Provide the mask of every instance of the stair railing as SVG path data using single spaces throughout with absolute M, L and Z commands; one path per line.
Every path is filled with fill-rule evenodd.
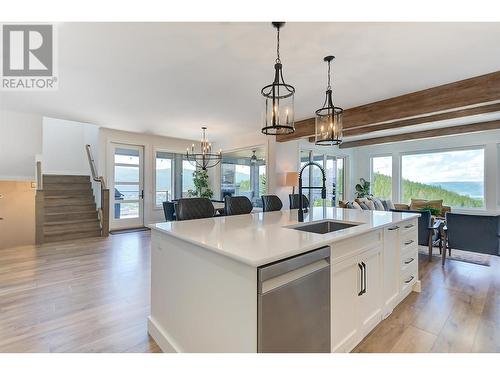
M 44 241 L 44 235 L 43 231 L 45 218 L 45 193 L 43 189 L 43 182 L 42 163 L 39 159 L 36 163 L 36 184 L 35 207 L 35 243 L 40 246 Z
M 100 187 L 100 198 L 101 202 L 98 211 L 98 213 L 102 237 L 109 237 L 109 190 L 106 185 L 105 180 L 102 176 L 98 176 L 96 165 L 91 151 L 91 147 L 88 143 L 85 147 L 88 159 L 93 181 L 99 183 Z

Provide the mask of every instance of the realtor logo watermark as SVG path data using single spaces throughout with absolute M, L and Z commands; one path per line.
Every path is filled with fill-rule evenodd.
M 56 75 L 54 32 L 53 25 L 43 24 L 4 24 L 2 27 L 2 49 L 1 85 L 0 89 L 5 90 L 15 90 L 19 91 L 30 90 L 52 90 L 57 89 L 58 79 Z

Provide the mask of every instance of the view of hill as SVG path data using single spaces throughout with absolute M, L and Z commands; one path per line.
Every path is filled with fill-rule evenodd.
M 477 182 L 471 182 L 469 188 L 467 182 L 455 183 L 446 183 L 424 184 L 403 179 L 402 194 L 402 203 L 409 203 L 412 198 L 420 198 L 430 200 L 439 199 L 443 199 L 443 204 L 453 207 L 464 207 L 471 208 L 484 206 L 484 200 L 482 196 L 482 191 L 478 192 Z M 392 177 L 375 172 L 373 182 L 372 191 L 375 196 L 390 198 L 392 186 Z M 460 192 L 468 191 L 476 193 L 468 195 L 461 194 L 455 191 L 451 191 L 451 188 Z

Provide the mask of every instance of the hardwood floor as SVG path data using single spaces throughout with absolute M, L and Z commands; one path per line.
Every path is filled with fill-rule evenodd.
M 150 232 L 137 232 L 128 234 L 113 235 L 106 239 L 97 238 L 47 244 L 38 247 L 32 246 L 0 250 L 0 352 L 160 352 L 159 346 L 147 335 L 147 317 L 149 313 L 150 263 Z
M 0 250 L 0 352 L 160 352 L 159 346 L 147 335 L 147 317 L 149 313 L 150 263 L 150 232 L 136 232 L 109 236 L 105 239 L 96 238 Z M 439 261 L 429 262 L 426 256 L 419 258 L 422 292 L 412 294 L 401 304 L 355 348 L 354 352 L 500 352 L 500 259 L 492 257 L 490 267 L 449 260 L 443 270 Z
M 491 256 L 491 266 L 489 267 L 457 261 L 447 261 L 445 267 L 441 268 L 441 262 L 436 259 L 429 263 L 427 256 L 419 255 L 419 271 L 423 292 L 411 294 L 355 348 L 355 352 L 500 352 L 500 259 Z

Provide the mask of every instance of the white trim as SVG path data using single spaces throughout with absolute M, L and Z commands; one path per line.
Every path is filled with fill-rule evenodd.
M 175 155 L 182 155 L 178 152 L 171 151 L 160 147 L 152 146 L 152 159 L 153 163 L 152 170 L 152 211 L 162 211 L 164 207 L 156 205 L 156 197 L 157 189 L 156 182 L 156 166 L 157 152 L 162 152 L 169 153 Z M 175 159 L 171 159 L 171 191 L 172 197 L 175 197 L 175 178 L 176 180 L 175 171 Z

